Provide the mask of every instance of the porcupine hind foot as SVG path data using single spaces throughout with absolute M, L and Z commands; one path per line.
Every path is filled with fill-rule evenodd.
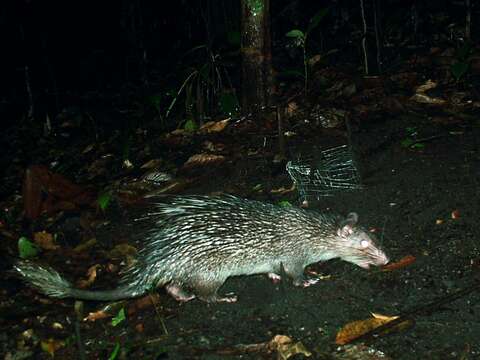
M 189 301 L 195 298 L 197 296 L 186 291 L 180 286 L 179 285 L 174 283 L 171 283 L 167 285 L 166 284 L 165 289 L 175 300 L 185 302 Z
M 194 286 L 194 291 L 198 298 L 204 301 L 209 302 L 221 302 L 232 303 L 237 301 L 237 296 L 233 294 L 229 294 L 229 296 L 222 297 L 218 295 L 218 289 L 223 285 L 224 281 L 219 281 L 205 280 L 203 281 L 197 281 Z

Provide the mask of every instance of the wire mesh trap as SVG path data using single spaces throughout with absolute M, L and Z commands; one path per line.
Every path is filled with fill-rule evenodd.
M 320 156 L 314 159 L 308 159 L 289 161 L 286 166 L 286 169 L 298 190 L 301 201 L 310 200 L 313 198 L 318 199 L 324 196 L 333 196 L 336 191 L 357 190 L 362 188 L 359 174 L 354 162 L 352 153 L 350 149 L 347 145 L 337 146 L 320 152 Z

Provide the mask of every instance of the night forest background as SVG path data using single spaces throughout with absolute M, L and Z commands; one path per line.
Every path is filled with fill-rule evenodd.
M 5 0 L 0 3 L 0 278 L 0 356 L 6 359 L 74 359 L 128 358 L 157 359 L 289 358 L 344 359 L 478 359 L 480 355 L 478 313 L 480 254 L 478 220 L 480 209 L 480 98 L 479 3 L 474 0 L 322 0 L 183 0 L 175 1 L 127 0 L 113 1 Z M 178 303 L 161 288 L 139 299 L 130 299 L 105 309 L 103 303 L 50 298 L 19 281 L 10 271 L 19 257 L 52 266 L 79 288 L 114 289 L 124 267 L 133 262 L 145 231 L 125 230 L 124 218 L 147 194 L 167 195 L 227 193 L 284 206 L 304 206 L 321 212 L 358 213 L 362 225 L 374 232 L 391 261 L 390 268 L 366 270 L 335 260 L 308 266 L 306 274 L 324 275 L 318 285 L 298 290 L 287 280 L 273 284 L 264 276 L 238 276 L 228 280 L 220 292 L 240 295 L 237 304 Z M 349 172 L 340 186 L 315 181 L 347 163 Z M 372 313 L 401 317 L 384 332 L 374 328 L 387 320 L 371 318 Z M 292 168 L 309 171 L 300 178 L 293 177 Z M 333 154 L 333 162 L 325 161 L 326 154 Z

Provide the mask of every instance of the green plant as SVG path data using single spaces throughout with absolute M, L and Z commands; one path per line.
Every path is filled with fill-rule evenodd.
M 102 211 L 105 211 L 109 205 L 112 199 L 112 193 L 110 192 L 104 192 L 99 195 L 97 199 L 97 203 L 99 207 Z
M 470 56 L 472 53 L 473 48 L 471 43 L 466 42 L 456 51 L 455 60 L 450 68 L 451 73 L 458 83 L 465 75 L 468 72 L 470 64 Z
M 119 353 L 119 352 L 121 348 L 120 344 L 117 341 L 113 350 L 108 358 L 108 360 L 114 360 L 118 357 Z
M 227 71 L 223 65 L 219 54 L 215 54 L 205 45 L 201 45 L 190 50 L 186 55 L 195 54 L 199 52 L 203 53 L 202 60 L 198 65 L 191 66 L 187 69 L 185 78 L 166 111 L 165 118 L 168 118 L 181 95 L 184 94 L 185 104 L 186 122 L 190 122 L 197 120 L 202 123 L 206 116 L 211 115 L 220 108 L 225 111 L 227 103 L 223 97 L 226 93 L 234 97 L 229 101 L 235 105 L 229 107 L 231 113 L 239 111 L 238 100 L 234 94 L 233 88 L 230 83 Z M 192 128 L 191 124 L 187 127 Z
M 30 241 L 25 237 L 20 237 L 18 241 L 18 246 L 19 254 L 20 258 L 25 259 L 31 258 L 36 256 L 38 254 L 39 248 L 38 246 Z
M 116 326 L 122 322 L 126 320 L 125 308 L 121 308 L 115 317 L 112 318 L 112 326 Z
M 319 25 L 322 20 L 328 13 L 328 8 L 324 8 L 318 12 L 311 18 L 306 30 L 304 31 L 298 29 L 294 29 L 288 32 L 286 36 L 295 39 L 295 45 L 302 48 L 303 52 L 304 78 L 305 94 L 307 94 L 308 86 L 308 62 L 309 58 L 307 56 L 307 42 L 309 34 Z
M 414 127 L 408 127 L 405 129 L 407 133 L 407 137 L 402 140 L 401 142 L 401 146 L 405 148 L 416 149 L 422 149 L 426 146 L 424 144 L 418 141 L 417 137 L 418 133 L 416 128 Z

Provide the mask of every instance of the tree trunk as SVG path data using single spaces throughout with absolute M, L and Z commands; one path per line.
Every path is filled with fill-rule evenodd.
M 270 0 L 241 0 L 242 13 L 241 40 L 242 64 L 242 110 L 244 114 L 255 112 L 270 104 L 270 98 L 272 86 L 271 47 L 270 16 Z

